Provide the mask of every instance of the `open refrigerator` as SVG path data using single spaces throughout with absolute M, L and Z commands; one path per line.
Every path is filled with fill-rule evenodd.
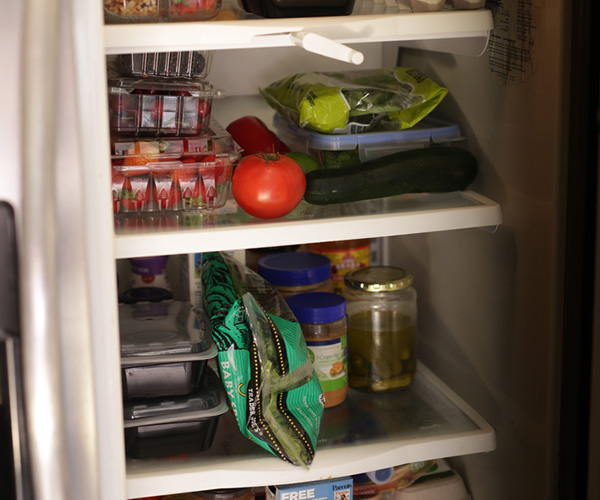
M 413 462 L 447 458 L 461 474 L 474 499 L 561 498 L 593 498 L 599 491 L 593 475 L 585 473 L 599 456 L 588 440 L 592 340 L 596 157 L 597 58 L 591 57 L 593 6 L 562 1 L 494 0 L 485 9 L 413 13 L 397 8 L 402 2 L 358 1 L 351 16 L 144 24 L 105 24 L 102 1 L 32 0 L 5 4 L 0 31 L 9 70 L 3 77 L 3 133 L 2 186 L 5 277 L 1 315 L 5 349 L 2 398 L 3 434 L 13 444 L 2 466 L 14 498 L 114 500 L 201 490 L 294 483 L 345 476 Z M 310 468 L 293 467 L 243 442 L 223 423 L 209 453 L 183 460 L 136 461 L 125 458 L 117 303 L 117 261 L 126 258 L 281 246 L 353 238 L 379 238 L 381 262 L 412 270 L 419 298 L 419 374 L 414 386 L 387 408 L 340 415 L 329 431 L 353 426 L 354 437 L 322 443 Z M 414 66 L 450 90 L 438 110 L 441 116 L 460 124 L 467 146 L 478 159 L 481 171 L 469 191 L 425 196 L 411 200 L 375 199 L 366 214 L 351 205 L 323 207 L 306 219 L 246 222 L 231 205 L 180 224 L 115 225 L 111 204 L 106 59 L 117 54 L 190 50 L 214 50 L 210 80 L 227 95 L 214 104 L 213 115 L 223 125 L 243 115 L 257 115 L 270 124 L 274 114 L 258 95 L 257 88 L 299 70 L 351 69 L 352 64 L 327 56 L 332 53 L 298 42 L 307 31 L 365 56 L 360 67 Z

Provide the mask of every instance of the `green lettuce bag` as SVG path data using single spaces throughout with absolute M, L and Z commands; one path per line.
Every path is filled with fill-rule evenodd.
M 282 296 L 259 275 L 226 255 L 219 253 L 205 253 L 202 257 L 202 279 L 204 298 L 211 323 L 212 336 L 218 348 L 218 362 L 222 380 L 229 398 L 230 404 L 242 434 L 258 445 L 282 459 L 295 465 L 309 466 L 313 460 L 324 406 L 324 397 L 310 358 L 300 326 Z
M 315 130 L 322 133 L 339 134 L 351 134 L 375 130 L 398 130 L 412 127 L 431 112 L 448 93 L 447 89 L 440 86 L 415 68 L 401 67 L 391 67 L 382 69 L 358 70 L 343 72 L 318 72 L 300 73 L 277 81 L 264 88 L 259 88 L 259 92 L 269 105 L 291 122 L 301 127 Z

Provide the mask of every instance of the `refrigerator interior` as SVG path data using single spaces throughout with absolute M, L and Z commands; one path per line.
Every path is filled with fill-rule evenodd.
M 531 60 L 509 74 L 517 81 L 503 79 L 489 51 L 482 53 L 491 24 L 486 11 L 446 14 L 362 17 L 351 22 L 268 20 L 245 23 L 185 23 L 178 25 L 103 25 L 101 3 L 92 0 L 61 2 L 60 19 L 64 28 L 59 39 L 61 76 L 59 82 L 57 156 L 62 168 L 60 178 L 74 198 L 58 197 L 55 218 L 59 238 L 52 249 L 69 250 L 60 254 L 59 348 L 64 408 L 78 411 L 66 414 L 61 432 L 69 428 L 67 448 L 67 480 L 75 496 L 111 500 L 215 488 L 300 482 L 433 458 L 451 458 L 475 499 L 551 498 L 557 486 L 563 301 L 566 136 L 568 132 L 568 55 L 564 49 L 569 34 L 563 21 L 565 2 L 532 6 L 527 2 L 490 2 L 511 8 L 531 6 L 529 28 Z M 419 296 L 419 355 L 423 363 L 417 398 L 441 409 L 438 415 L 456 417 L 436 436 L 425 435 L 417 426 L 404 436 L 378 439 L 347 448 L 324 447 L 310 470 L 297 470 L 232 438 L 233 456 L 218 451 L 197 459 L 149 462 L 124 460 L 117 313 L 116 260 L 130 257 L 253 248 L 349 237 L 384 237 L 383 261 L 412 270 Z M 327 35 L 365 53 L 364 68 L 398 64 L 413 65 L 451 90 L 438 111 L 461 126 L 469 148 L 480 160 L 480 175 L 469 193 L 435 197 L 433 205 L 376 203 L 370 215 L 326 209 L 310 219 L 244 225 L 232 214 L 204 217 L 189 227 L 115 228 L 111 209 L 105 59 L 118 53 L 215 48 L 210 80 L 228 96 L 215 103 L 214 115 L 223 125 L 240 116 L 253 113 L 270 123 L 272 112 L 257 95 L 257 87 L 298 70 L 352 68 L 348 64 L 303 51 L 290 40 L 289 31 L 301 28 Z M 69 498 L 62 490 L 51 499 Z M 17 200 L 18 221 L 24 202 Z M 82 210 L 73 215 L 73 200 Z M 19 178 L 12 185 L 19 192 Z

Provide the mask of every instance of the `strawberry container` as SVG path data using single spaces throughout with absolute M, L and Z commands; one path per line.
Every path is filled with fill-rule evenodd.
M 116 56 L 116 68 L 121 75 L 128 76 L 154 76 L 176 78 L 194 78 L 199 79 L 206 78 L 209 72 L 212 59 L 213 51 L 185 51 L 181 52 L 140 53 L 132 54 L 123 54 Z
M 206 370 L 207 361 L 216 356 L 217 350 L 211 338 L 209 321 L 203 311 L 195 308 L 188 302 L 174 301 L 164 301 L 149 303 L 123 304 L 119 306 L 119 318 L 121 350 L 121 364 L 123 395 L 125 399 L 154 398 L 189 395 L 199 389 Z
M 106 24 L 127 23 L 147 23 L 204 21 L 212 19 L 220 12 L 222 5 L 222 0 L 104 0 L 104 16 Z
M 214 89 L 210 82 L 197 80 L 171 79 L 156 77 L 122 77 L 108 79 L 109 120 L 111 132 L 123 136 L 185 136 L 205 134 L 210 123 L 213 98 L 223 98 L 222 91 Z
M 126 454 L 132 458 L 161 458 L 202 452 L 208 450 L 212 445 L 220 417 L 228 411 L 228 404 L 221 380 L 210 367 L 207 367 L 205 376 L 198 391 L 188 396 L 165 398 L 154 400 L 124 402 L 124 423 Z
M 214 119 L 207 134 L 202 136 L 181 138 L 137 139 L 113 137 L 111 145 L 113 210 L 115 214 L 154 214 L 198 210 L 213 210 L 224 206 L 229 194 L 233 169 L 240 159 L 242 151 L 232 138 Z

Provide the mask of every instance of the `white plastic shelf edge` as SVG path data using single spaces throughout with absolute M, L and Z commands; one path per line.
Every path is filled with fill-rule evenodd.
M 486 40 L 493 27 L 491 11 L 485 9 L 477 10 L 447 11 L 420 13 L 405 13 L 386 15 L 361 15 L 315 18 L 266 19 L 206 22 L 108 25 L 104 27 L 106 54 L 195 50 L 243 49 L 293 46 L 294 42 L 289 33 L 304 31 L 317 34 L 341 43 L 351 43 L 411 40 L 480 38 Z

